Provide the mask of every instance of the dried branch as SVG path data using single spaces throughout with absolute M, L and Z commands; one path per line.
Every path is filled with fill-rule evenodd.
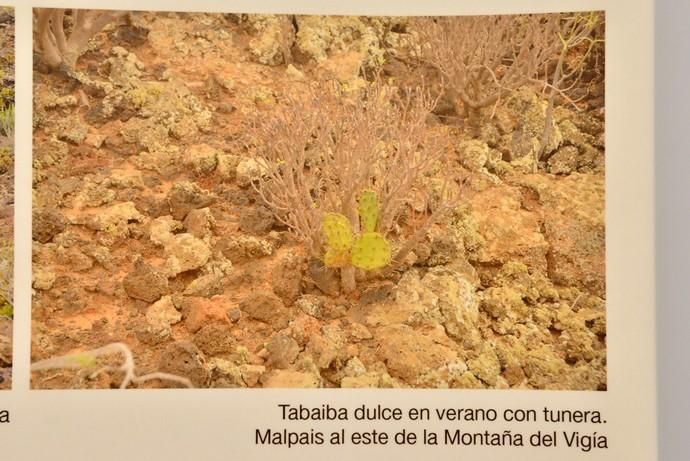
M 172 374 L 161 372 L 154 372 L 140 376 L 136 375 L 133 355 L 129 347 L 123 343 L 112 343 L 100 348 L 43 360 L 32 363 L 31 372 L 53 369 L 78 369 L 87 367 L 95 363 L 99 357 L 117 354 L 123 355 L 123 363 L 118 366 L 105 366 L 90 374 L 88 378 L 93 379 L 105 372 L 124 372 L 124 377 L 119 387 L 124 390 L 132 383 L 136 384 L 155 379 L 171 381 L 190 388 L 194 387 L 192 382 L 187 378 Z

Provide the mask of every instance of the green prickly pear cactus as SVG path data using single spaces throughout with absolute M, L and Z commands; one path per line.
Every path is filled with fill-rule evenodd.
M 375 232 L 366 232 L 359 237 L 355 242 L 351 251 L 351 261 L 352 265 L 358 268 L 366 270 L 372 270 L 382 268 L 390 263 L 392 254 L 390 243 L 386 240 L 382 234 Z
M 358 209 L 363 232 L 375 232 L 379 215 L 379 210 L 376 192 L 372 190 L 363 190 L 358 199 Z
M 353 241 L 353 234 L 351 225 L 347 218 L 344 215 L 336 213 L 328 213 L 323 217 L 322 229 L 327 241 L 328 246 L 332 249 L 341 251 L 351 248 Z
M 324 216 L 322 224 L 322 231 L 326 238 L 327 248 L 323 261 L 326 267 L 341 268 L 350 265 L 365 270 L 374 270 L 384 267 L 390 263 L 392 257 L 392 253 L 390 244 L 381 233 L 375 232 L 379 216 L 379 208 L 376 193 L 372 190 L 363 190 L 358 197 L 358 208 L 362 230 L 362 234 L 355 238 L 352 229 L 352 225 L 344 215 L 337 213 L 328 213 Z

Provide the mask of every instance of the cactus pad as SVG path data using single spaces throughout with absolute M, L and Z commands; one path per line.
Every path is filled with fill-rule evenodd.
M 380 233 L 374 232 L 368 232 L 363 234 L 355 242 L 352 248 L 351 257 L 351 261 L 352 265 L 360 269 L 369 270 L 377 269 L 385 266 L 389 264 L 392 256 L 390 243 Z
M 349 249 L 353 243 L 353 235 L 351 225 L 346 217 L 337 213 L 328 213 L 323 217 L 322 230 L 326 238 L 328 246 L 333 250 L 340 251 Z
M 372 190 L 365 190 L 360 193 L 358 200 L 358 209 L 363 232 L 369 233 L 375 231 L 379 215 L 379 211 L 376 192 Z

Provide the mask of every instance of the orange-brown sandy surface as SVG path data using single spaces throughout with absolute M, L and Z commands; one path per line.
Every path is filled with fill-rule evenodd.
M 251 185 L 257 176 L 251 143 L 247 142 L 248 125 L 256 115 L 270 117 L 285 93 L 297 83 L 329 76 L 350 87 L 363 84 L 360 69 L 377 64 L 387 77 L 402 81 L 410 76 L 398 50 L 414 36 L 403 20 L 372 18 L 296 18 L 284 22 L 270 16 L 135 13 L 97 35 L 78 62 L 79 80 L 37 66 L 34 85 L 34 166 L 32 359 L 36 361 L 122 342 L 131 347 L 139 375 L 160 370 L 189 378 L 196 387 L 422 387 L 435 388 L 606 389 L 606 334 L 604 260 L 604 201 L 603 84 L 592 80 L 582 112 L 556 104 L 554 145 L 536 169 L 521 147 L 537 134 L 529 127 L 544 125 L 544 101 L 534 89 L 523 88 L 501 102 L 475 138 L 468 135 L 448 106 L 429 119 L 429 129 L 445 123 L 454 157 L 446 168 L 457 175 L 462 205 L 431 229 L 402 266 L 359 279 L 356 292 L 342 294 L 336 272 L 325 267 L 275 219 Z M 114 371 L 91 378 L 89 368 L 34 372 L 33 388 L 117 388 L 123 376 Z M 156 387 L 172 385 L 154 379 L 139 386 Z

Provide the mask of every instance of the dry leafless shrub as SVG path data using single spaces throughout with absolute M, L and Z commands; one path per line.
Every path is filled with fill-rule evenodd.
M 556 96 L 560 96 L 577 110 L 581 110 L 577 104 L 580 100 L 571 98 L 569 95 L 577 86 L 596 45 L 603 42 L 603 14 L 598 12 L 590 12 L 588 13 L 575 13 L 568 15 L 563 15 L 558 29 L 559 47 L 558 57 L 552 75 L 543 83 L 548 94 L 547 99 L 548 103 L 545 114 L 545 124 L 539 148 L 535 153 L 535 166 L 539 162 L 545 151 L 550 139 L 552 127 L 553 112 Z
M 556 14 L 531 15 L 514 15 L 419 18 L 416 22 L 425 57 L 441 74 L 447 87 L 447 92 L 453 101 L 459 114 L 464 113 L 470 129 L 476 131 L 479 126 L 482 109 L 497 105 L 506 94 L 530 82 L 538 76 L 559 51 L 560 43 L 558 35 L 561 25 L 561 16 Z
M 84 10 L 76 9 L 64 9 L 36 8 L 36 24 L 37 44 L 40 48 L 40 54 L 44 63 L 51 69 L 58 69 L 73 70 L 80 55 L 84 52 L 89 40 L 102 30 L 105 26 L 127 13 L 119 11 Z
M 444 161 L 447 150 L 442 138 L 431 134 L 425 123 L 436 102 L 422 89 L 398 90 L 376 82 L 362 91 L 344 94 L 336 83 L 329 83 L 306 88 L 301 94 L 288 95 L 279 109 L 260 115 L 253 126 L 252 135 L 258 159 L 266 173 L 256 187 L 263 200 L 271 207 L 278 219 L 309 247 L 312 255 L 318 257 L 323 255 L 321 225 L 324 213 L 335 212 L 346 216 L 356 232 L 360 229 L 357 209 L 357 194 L 366 189 L 376 191 L 380 208 L 378 231 L 384 235 L 390 231 L 408 199 L 413 188 Z M 425 232 L 421 228 L 396 253 L 393 260 L 400 262 Z M 342 286 L 346 292 L 355 289 L 354 268 L 345 266 L 341 271 Z M 451 205 L 451 199 L 446 204 L 436 207 L 426 223 L 436 222 Z

